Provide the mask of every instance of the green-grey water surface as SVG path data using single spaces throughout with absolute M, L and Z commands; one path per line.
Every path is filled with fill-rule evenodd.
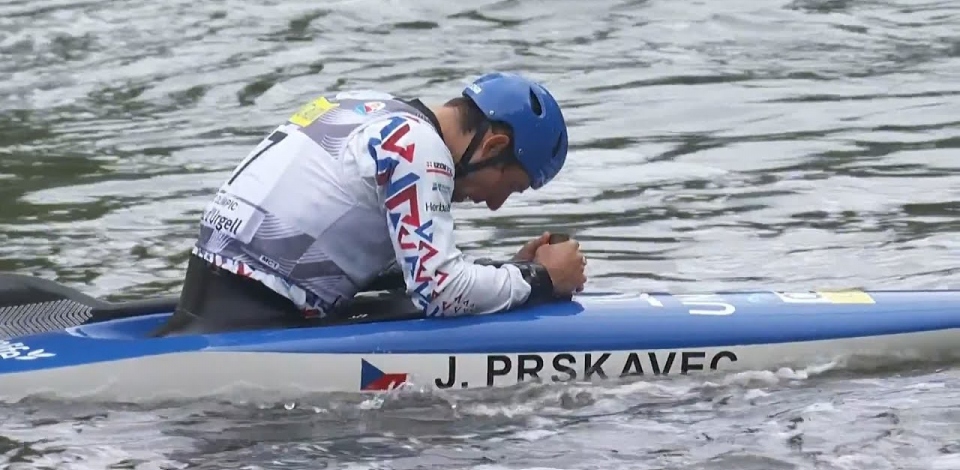
M 493 215 L 480 206 L 455 207 L 459 242 L 470 255 L 501 257 L 544 229 L 571 231 L 590 255 L 590 289 L 687 292 L 744 288 L 951 288 L 960 282 L 960 6 L 957 2 L 823 0 L 765 2 L 750 0 L 717 2 L 517 0 L 460 3 L 431 0 L 279 1 L 1 0 L 0 16 L 0 270 L 45 276 L 103 297 L 120 298 L 176 292 L 201 209 L 218 185 L 257 141 L 301 103 L 320 92 L 373 87 L 437 103 L 455 95 L 470 78 L 490 69 L 519 70 L 545 82 L 562 99 L 571 129 L 571 154 L 562 176 L 543 191 L 523 193 Z M 0 469 L 186 468 L 501 469 L 960 469 L 960 375 L 954 367 L 920 365 L 915 368 L 822 374 L 817 368 L 589 386 L 538 386 L 466 396 L 414 393 L 382 399 L 316 396 L 293 404 L 210 400 L 138 405 L 31 399 L 0 406 Z

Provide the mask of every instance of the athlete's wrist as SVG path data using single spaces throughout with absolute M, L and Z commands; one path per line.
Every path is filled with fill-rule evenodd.
M 551 277 L 545 267 L 537 262 L 529 261 L 512 261 L 500 262 L 487 259 L 476 260 L 476 264 L 494 266 L 498 268 L 509 266 L 515 267 L 520 273 L 522 278 L 530 287 L 531 291 L 527 298 L 522 305 L 525 306 L 530 306 L 549 302 L 557 299 L 555 295 L 554 288 Z
M 555 300 L 555 294 L 552 280 L 546 268 L 537 262 L 530 261 L 528 262 L 512 262 L 510 263 L 519 268 L 524 279 L 531 287 L 531 292 L 524 305 L 530 305 L 544 303 Z

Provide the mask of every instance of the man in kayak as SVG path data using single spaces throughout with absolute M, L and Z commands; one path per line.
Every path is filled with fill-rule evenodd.
M 510 262 L 481 264 L 468 261 L 455 244 L 451 203 L 471 200 L 497 211 L 511 194 L 541 188 L 557 175 L 565 162 L 568 145 L 567 129 L 559 104 L 545 87 L 516 74 L 494 73 L 483 75 L 442 106 L 429 108 L 419 100 L 402 100 L 383 92 L 357 91 L 324 96 L 305 105 L 261 141 L 236 168 L 202 214 L 199 239 L 192 250 L 177 311 L 163 334 L 308 323 L 312 319 L 336 316 L 349 301 L 394 263 L 415 306 L 427 317 L 499 312 L 572 294 L 584 288 L 586 260 L 575 240 L 549 245 L 547 233 L 526 244 Z

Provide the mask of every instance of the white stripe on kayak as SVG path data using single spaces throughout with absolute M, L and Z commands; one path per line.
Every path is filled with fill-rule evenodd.
M 885 358 L 891 362 L 903 360 L 940 360 L 960 358 L 960 329 L 891 335 L 776 344 L 660 350 L 520 353 L 498 354 L 325 354 L 226 352 L 188 352 L 4 375 L 0 383 L 0 400 L 17 400 L 30 395 L 45 395 L 59 398 L 134 401 L 221 396 L 276 400 L 316 392 L 361 392 L 362 361 L 384 373 L 374 385 L 383 388 L 395 387 L 406 379 L 416 387 L 454 390 L 509 386 L 534 380 L 548 382 L 616 380 L 622 376 L 633 378 L 662 376 L 711 374 L 814 366 L 853 355 Z

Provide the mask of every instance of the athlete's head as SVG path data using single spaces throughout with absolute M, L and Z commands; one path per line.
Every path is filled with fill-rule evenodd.
M 456 166 L 456 182 L 452 200 L 459 202 L 469 199 L 478 202 L 484 202 L 493 210 L 498 209 L 511 194 L 521 192 L 529 188 L 538 189 L 548 183 L 559 173 L 566 159 L 568 143 L 566 124 L 559 105 L 545 87 L 516 74 L 490 73 L 480 77 L 462 91 L 462 96 L 449 101 L 444 105 L 457 111 L 459 132 L 471 138 Z

